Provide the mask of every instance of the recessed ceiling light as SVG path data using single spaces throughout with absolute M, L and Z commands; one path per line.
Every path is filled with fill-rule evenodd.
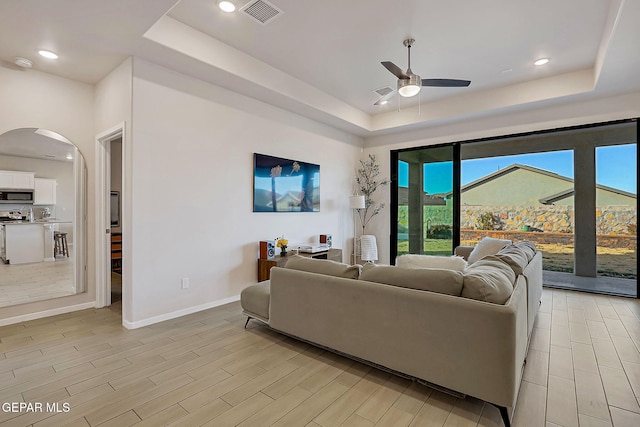
M 219 8 L 223 11 L 228 13 L 233 12 L 237 9 L 234 3 L 228 0 L 222 0 L 218 2 L 218 4 Z
M 66 159 L 71 160 L 73 159 L 73 156 L 71 154 L 67 154 L 66 157 Z
M 549 59 L 547 58 L 541 58 L 537 60 L 533 63 L 537 66 L 539 66 L 547 64 L 549 61 Z
M 41 49 L 42 50 L 38 50 L 38 54 L 48 59 L 58 59 L 58 55 L 52 51 Z

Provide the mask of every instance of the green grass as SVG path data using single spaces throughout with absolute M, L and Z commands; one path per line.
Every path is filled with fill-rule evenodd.
M 429 255 L 452 255 L 452 239 L 425 239 L 424 246 L 424 254 Z M 398 255 L 407 254 L 409 253 L 409 244 L 407 240 L 398 241 Z

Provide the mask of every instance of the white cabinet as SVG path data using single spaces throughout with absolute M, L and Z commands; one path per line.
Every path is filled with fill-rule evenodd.
M 52 179 L 35 178 L 34 205 L 56 205 L 56 198 L 57 180 Z
M 10 171 L 0 171 L 0 189 L 29 189 L 33 190 L 35 183 L 35 173 L 30 172 Z

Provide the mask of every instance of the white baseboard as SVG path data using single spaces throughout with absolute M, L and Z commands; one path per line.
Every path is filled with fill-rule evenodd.
M 33 313 L 26 314 L 8 318 L 0 319 L 0 326 L 4 326 L 17 323 L 48 317 L 66 313 L 76 311 L 87 309 L 95 307 L 95 301 L 74 305 L 62 307 L 54 309 Z
M 133 322 L 130 322 L 123 319 L 123 326 L 128 329 L 135 329 L 168 320 L 180 317 L 226 304 L 240 300 L 240 295 L 236 295 L 236 296 L 214 301 L 204 304 L 168 313 Z

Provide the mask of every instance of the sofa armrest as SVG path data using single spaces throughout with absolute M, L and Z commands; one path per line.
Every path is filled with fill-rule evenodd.
M 473 247 L 471 246 L 459 246 L 455 248 L 454 253 L 456 256 L 460 256 L 464 258 L 466 260 L 468 260 L 468 256 L 469 256 L 473 249 Z

